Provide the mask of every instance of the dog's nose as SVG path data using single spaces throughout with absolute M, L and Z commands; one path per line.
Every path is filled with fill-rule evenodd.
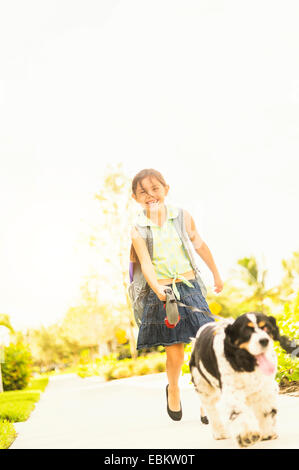
M 261 345 L 261 346 L 266 347 L 268 345 L 269 341 L 269 339 L 267 338 L 262 338 L 264 339 L 260 339 L 259 342 Z

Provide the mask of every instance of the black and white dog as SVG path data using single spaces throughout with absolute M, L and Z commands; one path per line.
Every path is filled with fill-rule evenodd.
M 189 364 L 193 383 L 206 410 L 212 428 L 212 432 L 215 439 L 234 438 L 240 447 L 246 447 L 260 440 L 275 439 L 277 435 L 276 424 L 278 385 L 275 379 L 277 364 L 277 359 L 273 346 L 273 340 L 278 341 L 289 354 L 299 347 L 288 338 L 280 335 L 275 318 L 258 312 L 250 312 L 240 316 L 235 320 L 226 320 L 205 324 L 198 331 L 193 343 L 192 353 Z

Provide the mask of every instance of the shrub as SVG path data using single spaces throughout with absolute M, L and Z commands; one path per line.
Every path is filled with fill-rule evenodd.
M 149 365 L 146 361 L 138 362 L 137 362 L 134 368 L 134 371 L 135 375 L 145 375 L 151 373 L 152 371 Z
M 31 379 L 29 384 L 26 388 L 26 391 L 33 390 L 38 390 L 42 392 L 44 391 L 48 384 L 49 380 L 49 378 L 47 377 L 36 377 L 32 379 Z
M 0 404 L 0 415 L 1 419 L 4 419 L 13 422 L 21 422 L 26 421 L 35 407 L 34 402 L 28 401 L 20 402 L 15 402 L 13 403 L 9 402 L 5 402 Z
M 19 342 L 17 343 L 10 343 L 10 345 L 4 348 L 4 362 L 2 365 L 2 375 L 3 385 L 4 391 L 15 390 L 19 390 L 23 389 L 28 385 L 31 375 L 32 371 L 31 366 L 31 355 L 29 351 L 23 343 Z
M 98 371 L 98 367 L 97 364 L 91 363 L 90 364 L 82 365 L 78 365 L 77 370 L 76 368 L 77 374 L 80 378 L 89 377 L 99 375 Z
M 80 352 L 79 363 L 81 365 L 87 365 L 90 361 L 90 351 L 87 349 L 85 349 Z
M 7 391 L 0 394 L 0 419 L 12 422 L 26 421 L 34 408 L 35 404 L 40 398 L 41 393 L 45 390 L 49 380 L 48 377 L 38 377 L 31 380 L 28 387 L 24 390 L 12 391 Z
M 18 422 L 27 420 L 35 406 L 35 403 L 39 400 L 40 396 L 40 390 L 23 390 L 21 391 L 11 391 L 5 392 L 0 395 L 0 419 L 5 420 L 12 422 Z
M 182 374 L 189 374 L 190 372 L 189 363 L 191 356 L 192 347 L 192 343 L 188 343 L 190 344 L 185 345 L 184 350 L 185 354 L 184 358 L 184 362 L 182 368 Z
M 160 373 L 161 372 L 165 372 L 166 370 L 166 365 L 165 358 L 160 359 L 156 360 L 154 364 L 153 363 L 153 368 L 154 372 Z
M 13 425 L 9 422 L 5 420 L 3 421 L 0 420 L 0 449 L 5 449 L 9 448 L 12 443 L 15 439 L 17 435 Z
M 0 394 L 0 449 L 8 449 L 16 437 L 16 433 L 12 423 L 26 421 L 30 415 L 35 406 L 35 404 L 39 399 L 42 391 L 44 391 L 48 383 L 48 377 L 38 377 L 31 380 L 28 387 L 24 390 L 14 391 L 7 391 Z
M 116 367 L 110 372 L 112 379 L 117 379 L 130 377 L 132 375 L 132 371 L 129 365 L 127 365 L 123 364 L 125 365 L 120 365 Z
M 298 343 L 299 337 L 299 291 L 296 297 L 292 304 L 286 303 L 284 306 L 284 311 L 280 314 L 276 316 L 276 321 L 279 327 L 281 335 L 285 335 Z M 278 357 L 278 372 L 276 378 L 280 383 L 281 379 L 292 381 L 299 381 L 299 359 L 288 354 L 279 345 L 275 345 L 275 349 Z
M 127 358 L 131 358 L 130 344 L 124 344 L 122 345 L 118 345 L 117 350 L 117 358 L 118 360 L 122 360 Z
M 135 375 L 143 375 L 160 372 L 164 372 L 166 370 L 165 361 L 165 353 L 152 353 L 147 356 L 139 356 L 136 360 L 130 359 L 117 360 L 117 357 L 112 355 L 96 360 L 95 364 L 93 363 L 89 364 L 87 369 L 82 371 L 82 366 L 77 372 L 79 376 L 84 377 L 94 375 L 99 375 L 104 377 L 106 381 L 110 380 L 134 376 Z

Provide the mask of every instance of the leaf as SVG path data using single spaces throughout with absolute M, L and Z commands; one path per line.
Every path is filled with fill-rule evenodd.
M 10 320 L 9 315 L 5 314 L 0 314 L 0 326 L 4 326 L 9 329 L 13 334 L 14 330 L 10 322 Z

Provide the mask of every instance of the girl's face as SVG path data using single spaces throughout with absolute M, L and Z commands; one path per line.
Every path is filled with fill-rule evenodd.
M 141 181 L 142 187 L 138 181 L 136 192 L 136 196 L 133 192 L 132 196 L 143 208 L 147 210 L 147 212 L 158 209 L 162 205 L 167 194 L 169 189 L 168 185 L 165 186 L 159 182 L 159 181 L 156 177 L 152 176 L 153 177 L 146 177 Z

